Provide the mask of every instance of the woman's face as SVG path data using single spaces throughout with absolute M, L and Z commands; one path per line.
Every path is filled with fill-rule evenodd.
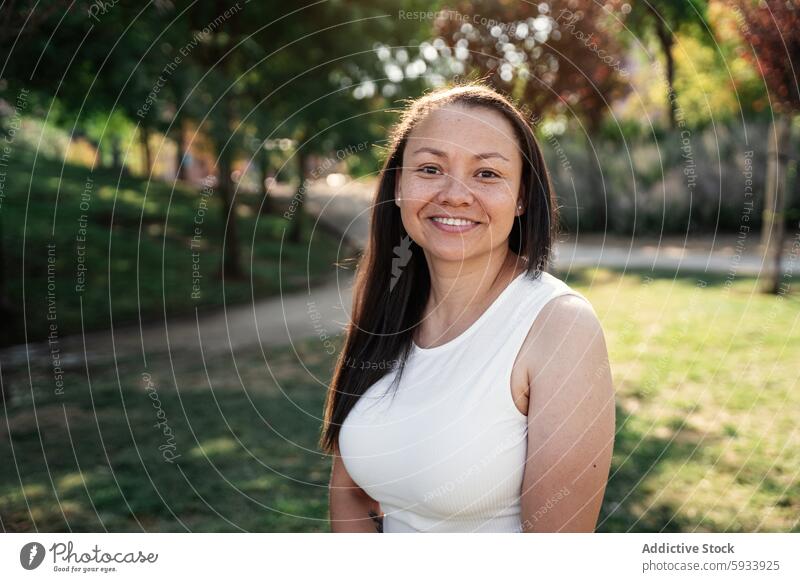
M 520 196 L 522 157 L 512 125 L 502 114 L 486 107 L 467 107 L 453 103 L 434 110 L 412 130 L 404 151 L 401 174 L 396 187 L 395 202 L 400 207 L 403 224 L 409 235 L 425 252 L 445 261 L 463 261 L 505 246 L 516 216 L 523 212 L 516 205 L 525 203 Z

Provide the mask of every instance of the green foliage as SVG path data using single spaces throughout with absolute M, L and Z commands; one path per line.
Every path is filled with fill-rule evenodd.
M 625 26 L 635 34 L 630 38 L 630 42 L 637 42 L 649 36 L 663 37 L 676 35 L 681 29 L 691 31 L 701 38 L 706 37 L 706 32 L 709 4 L 709 0 L 684 0 L 677 2 L 670 0 L 649 0 L 645 2 L 637 2 L 631 3 L 632 9 L 625 19 Z
M 743 129 L 740 122 L 730 121 L 698 130 L 665 129 L 635 132 L 633 136 L 626 134 L 629 124 L 606 125 L 601 137 L 592 136 L 590 149 L 586 147 L 579 128 L 569 125 L 564 134 L 539 140 L 561 204 L 562 223 L 567 231 L 575 233 L 592 229 L 593 210 L 599 198 L 608 208 L 608 232 L 628 235 L 632 233 L 678 233 L 689 236 L 717 232 L 738 232 L 747 203 L 752 202 L 756 210 L 763 205 L 764 172 L 753 171 L 751 194 L 746 196 L 742 175 L 748 150 L 752 153 L 752 167 L 758 169 L 766 166 L 766 152 L 761 145 L 766 143 L 768 126 L 760 122 L 748 122 Z M 762 219 L 757 211 L 750 209 L 746 225 L 752 230 L 759 229 Z M 592 163 L 603 172 L 598 182 L 593 182 L 585 170 Z

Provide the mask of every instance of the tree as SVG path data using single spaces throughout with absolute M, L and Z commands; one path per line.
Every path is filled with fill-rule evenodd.
M 54 0 L 42 6 L 37 3 L 29 3 L 24 7 L 11 6 L 6 8 L 0 17 L 0 46 L 6 46 L 13 43 L 19 38 L 39 31 L 39 26 L 53 17 L 59 15 L 65 10 L 77 3 L 64 0 Z M 84 10 L 89 3 L 85 1 L 77 2 L 78 8 Z
M 593 141 L 598 138 L 598 130 L 609 109 L 609 103 L 628 92 L 627 76 L 620 44 L 616 39 L 615 24 L 603 6 L 591 0 L 572 1 L 554 13 L 546 3 L 510 2 L 495 2 L 478 6 L 466 1 L 457 2 L 454 9 L 438 20 L 436 30 L 454 52 L 454 58 L 501 90 L 512 94 L 529 110 L 534 121 L 551 114 L 567 113 L 580 119 L 586 130 L 586 144 L 591 184 L 603 184 L 599 165 L 591 162 L 596 158 Z M 591 212 L 586 213 L 589 228 L 605 229 L 607 225 L 607 202 L 605 196 L 593 195 Z
M 0 61 L 0 97 L 9 103 L 15 103 L 16 96 L 24 94 L 31 100 L 38 100 L 39 95 L 33 93 L 42 87 L 44 76 L 35 77 L 35 72 L 37 68 L 35 59 L 38 53 L 30 50 L 31 46 L 42 45 L 41 30 L 44 25 L 56 22 L 69 3 L 60 0 L 39 7 L 39 3 L 28 3 L 24 6 L 7 6 L 0 14 L 0 54 L 5 56 Z M 3 231 L 3 206 L 0 202 L 0 319 L 5 323 L 12 321 L 12 312 L 14 308 L 7 294 L 5 249 Z M 9 325 L 4 325 L 0 337 L 0 345 L 5 345 L 12 333 Z M 0 136 L 6 139 L 6 122 L 2 108 L 0 112 Z M 85 12 L 88 2 L 83 0 L 70 4 L 81 10 L 85 20 Z M 0 401 L 5 402 L 10 395 L 5 386 L 0 386 Z
M 792 119 L 800 110 L 800 89 L 797 75 L 800 70 L 800 0 L 763 0 L 756 2 L 749 0 L 731 0 L 732 7 L 742 15 L 744 21 L 741 30 L 744 40 L 751 46 L 746 55 L 761 74 L 770 96 L 773 113 L 773 118 L 769 135 L 767 177 L 763 217 L 762 244 L 767 275 L 764 279 L 763 288 L 765 292 L 776 294 L 781 292 L 782 271 L 781 266 L 785 232 L 785 205 L 787 186 L 788 165 L 790 160 L 798 161 L 792 149 Z
M 420 0 L 377 0 L 369 3 L 342 3 L 328 2 L 308 6 L 296 17 L 282 21 L 280 29 L 264 36 L 260 44 L 272 54 L 270 65 L 263 75 L 271 91 L 270 107 L 275 123 L 275 133 L 290 136 L 297 145 L 293 160 L 299 179 L 299 190 L 294 199 L 294 207 L 288 215 L 287 233 L 290 241 L 299 242 L 303 230 L 307 180 L 310 170 L 307 161 L 315 154 L 323 155 L 350 148 L 380 136 L 383 129 L 373 122 L 387 102 L 377 87 L 384 76 L 383 65 L 372 50 L 377 43 L 405 45 L 414 42 L 414 37 L 428 35 L 428 30 L 416 21 L 395 18 L 399 8 L 408 11 L 431 10 L 431 5 Z M 355 97 L 357 89 L 365 89 L 361 99 Z
M 199 133 L 210 138 L 217 154 L 217 190 L 221 203 L 225 227 L 223 273 L 231 277 L 243 277 L 236 221 L 236 185 L 230 173 L 254 124 L 260 136 L 303 138 L 300 159 L 351 143 L 367 124 L 366 117 L 375 101 L 355 99 L 352 90 L 378 69 L 372 45 L 378 40 L 404 39 L 420 23 L 391 18 L 397 11 L 397 1 L 381 0 L 371 3 L 311 2 L 299 7 L 270 2 L 156 0 L 147 6 L 119 3 L 109 6 L 82 0 L 63 13 L 53 12 L 38 22 L 37 34 L 27 34 L 18 42 L 13 33 L 32 14 L 24 10 L 0 18 L 0 47 L 15 53 L 3 73 L 9 89 L 15 83 L 41 93 L 52 103 L 58 103 L 69 132 L 83 131 L 89 118 L 93 138 L 99 150 L 109 146 L 111 154 L 99 157 L 119 164 L 122 128 L 130 134 L 130 125 L 117 122 L 120 114 L 138 127 L 140 149 L 148 176 L 155 156 L 148 134 L 170 135 L 178 146 L 177 162 L 180 175 L 187 146 L 182 126 L 187 119 L 196 119 Z M 297 220 L 287 226 L 292 240 L 299 240 L 302 204 L 296 213 Z M 423 8 L 422 0 L 404 0 L 401 6 Z M 263 154 L 262 173 L 267 171 Z M 99 14 L 90 16 L 94 6 Z
M 657 40 L 660 46 L 665 63 L 664 76 L 669 94 L 667 104 L 670 127 L 674 129 L 677 127 L 676 110 L 679 104 L 674 96 L 674 84 L 675 66 L 673 50 L 675 39 L 675 35 L 679 29 L 692 25 L 699 25 L 704 29 L 708 27 L 707 18 L 708 0 L 644 0 L 640 2 L 632 2 L 630 12 L 625 19 L 625 25 L 638 37 L 644 38 L 652 34 Z

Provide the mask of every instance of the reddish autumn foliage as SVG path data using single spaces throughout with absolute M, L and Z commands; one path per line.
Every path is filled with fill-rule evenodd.
M 449 6 L 447 15 L 436 20 L 436 31 L 451 48 L 460 50 L 468 70 L 477 72 L 497 88 L 512 93 L 536 115 L 568 109 L 582 118 L 591 132 L 608 111 L 613 100 L 624 95 L 629 88 L 624 49 L 617 40 L 616 29 L 621 26 L 620 0 L 611 0 L 604 5 L 591 0 L 572 0 L 558 4 L 506 1 L 502 0 L 477 4 L 466 0 L 454 0 Z
M 800 111 L 800 33 L 800 0 L 731 0 L 730 4 L 739 17 L 740 30 L 745 41 L 748 45 L 745 55 L 754 65 L 763 77 L 773 102 L 773 107 L 780 111 Z

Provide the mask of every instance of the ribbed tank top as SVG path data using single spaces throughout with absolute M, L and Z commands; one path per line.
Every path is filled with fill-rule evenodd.
M 520 532 L 520 497 L 527 450 L 527 417 L 516 408 L 511 391 L 511 375 L 514 362 L 533 323 L 546 303 L 556 297 L 569 294 L 586 298 L 553 275 L 542 273 L 534 280 L 524 272 L 514 279 L 467 330 L 444 344 L 423 350 L 414 343 L 394 398 L 389 386 L 397 373 L 396 369 L 371 386 L 348 414 L 339 434 L 339 451 L 350 477 L 369 495 L 379 503 L 384 514 L 383 532 Z

